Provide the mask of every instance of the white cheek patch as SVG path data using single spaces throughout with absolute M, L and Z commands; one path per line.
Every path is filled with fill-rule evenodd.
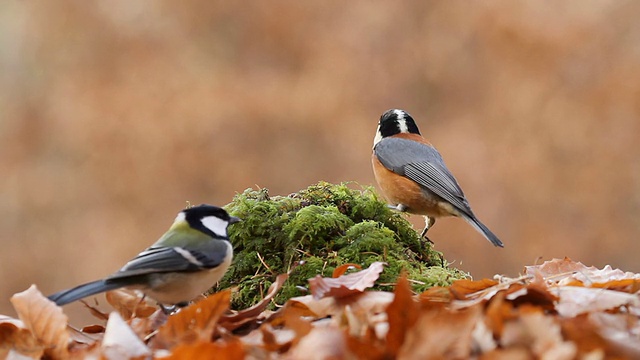
M 227 237 L 227 230 L 228 222 L 219 218 L 215 216 L 209 216 L 202 218 L 201 223 L 207 228 L 217 235 Z
M 373 145 L 375 148 L 375 146 L 378 142 L 382 140 L 382 135 L 380 131 L 380 126 L 378 126 L 375 137 L 374 136 L 374 141 Z

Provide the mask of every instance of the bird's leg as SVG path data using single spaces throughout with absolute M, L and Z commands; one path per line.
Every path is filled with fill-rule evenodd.
M 170 315 L 177 310 L 177 306 L 175 305 L 168 306 L 163 304 L 158 303 L 159 306 L 163 313 L 168 316 Z
M 407 206 L 403 204 L 391 205 L 393 204 L 387 204 L 387 207 L 391 209 L 396 210 L 400 212 L 404 212 L 407 210 Z
M 424 216 L 425 222 L 425 227 L 421 233 L 419 238 L 425 238 L 429 243 L 434 244 L 426 235 L 427 231 L 434 225 L 436 221 L 435 217 L 432 217 Z

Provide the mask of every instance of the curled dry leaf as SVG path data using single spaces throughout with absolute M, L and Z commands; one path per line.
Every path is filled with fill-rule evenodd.
M 97 325 L 91 325 L 84 327 L 81 331 L 71 326 L 70 325 L 67 329 L 70 335 L 70 339 L 74 342 L 78 344 L 93 344 L 99 341 L 103 338 L 105 329 L 107 329 L 104 326 L 95 324 Z
M 433 302 L 448 303 L 452 301 L 453 297 L 448 287 L 439 286 L 435 286 L 428 289 L 419 295 L 420 302 Z
M 461 300 L 466 300 L 471 297 L 475 298 L 484 295 L 484 291 L 485 291 L 499 284 L 496 280 L 484 279 L 476 281 L 472 280 L 462 279 L 453 282 L 449 289 L 452 294 L 456 299 Z M 495 288 L 495 292 L 491 293 L 493 294 L 499 290 Z
M 625 272 L 619 269 L 613 269 L 610 265 L 606 265 L 604 268 L 600 269 L 593 267 L 585 267 L 585 270 L 573 274 L 571 278 L 572 278 L 580 282 L 586 286 L 595 286 L 596 284 L 607 283 L 615 281 L 623 281 L 625 280 L 630 283 L 636 282 L 640 281 L 640 274 L 636 274 L 629 272 Z
M 567 317 L 573 317 L 584 313 L 611 310 L 621 306 L 626 306 L 638 309 L 640 306 L 640 298 L 635 294 L 629 294 L 612 290 L 572 286 L 553 287 L 549 291 L 560 299 L 555 307 L 557 312 L 562 316 Z
M 567 257 L 563 259 L 554 259 L 547 261 L 540 265 L 530 266 L 525 266 L 525 275 L 532 277 L 541 277 L 550 282 L 557 282 L 570 276 L 577 272 L 585 271 L 588 268 L 581 263 L 573 261 Z
M 223 342 L 219 341 L 214 343 L 203 341 L 199 341 L 194 343 L 182 344 L 178 345 L 173 351 L 171 355 L 167 357 L 163 357 L 164 360 L 198 360 L 221 359 L 241 359 L 245 358 L 245 352 L 242 344 L 237 338 L 231 338 Z
M 346 306 L 351 306 L 353 311 L 362 311 L 373 314 L 384 312 L 387 306 L 393 301 L 394 295 L 388 292 L 374 291 L 367 291 L 353 296 L 342 298 L 327 297 L 320 299 L 316 299 L 311 295 L 291 298 L 288 303 L 299 303 L 304 305 L 315 314 L 319 318 L 323 318 L 328 316 L 337 317 L 342 315 Z
M 611 348 L 620 354 L 633 359 L 640 359 L 640 341 L 637 340 L 640 333 L 640 321 L 637 316 L 626 314 L 612 314 L 601 312 L 588 314 L 588 319 L 594 326 L 605 341 L 607 341 Z
M 338 298 L 347 296 L 362 292 L 366 289 L 373 286 L 383 270 L 385 263 L 381 262 L 373 262 L 367 269 L 351 274 L 341 276 L 337 278 L 324 278 L 319 275 L 314 278 L 308 280 L 311 292 L 315 299 L 320 299 L 329 296 Z
M 290 353 L 291 359 L 309 360 L 318 359 L 350 359 L 355 358 L 348 348 L 344 333 L 338 330 L 325 327 L 316 327 L 293 348 Z
M 588 315 L 582 315 L 572 318 L 557 318 L 561 326 L 563 337 L 567 340 L 573 342 L 577 346 L 579 357 L 577 358 L 588 358 L 587 354 L 596 354 L 601 353 L 612 354 L 612 350 L 606 340 L 602 337 L 594 324 L 589 319 Z M 604 358 L 602 356 L 595 358 Z
M 29 330 L 24 325 L 23 321 L 0 315 L 0 358 L 9 358 L 9 351 L 14 351 L 22 355 L 33 358 L 40 358 L 43 354 L 43 348 Z M 2 351 L 6 349 L 6 353 Z
M 561 331 L 561 327 L 553 317 L 547 316 L 539 309 L 535 308 L 530 308 L 530 310 L 522 311 L 518 318 L 506 323 L 500 339 L 501 345 L 506 348 L 511 347 L 528 347 L 537 358 L 546 359 L 550 359 L 567 360 L 575 358 L 577 351 L 576 345 L 571 342 L 564 341 Z
M 166 323 L 158 329 L 158 333 L 154 338 L 154 346 L 157 348 L 171 348 L 180 343 L 190 343 L 198 341 L 211 341 L 212 336 L 219 318 L 230 306 L 230 290 L 224 290 L 213 294 L 204 299 L 192 304 L 169 317 Z
M 619 269 L 614 269 L 608 265 L 601 269 L 592 266 L 588 267 L 580 262 L 576 262 L 566 257 L 563 259 L 554 259 L 537 266 L 526 266 L 525 269 L 526 274 L 532 276 L 542 276 L 549 283 L 559 285 L 576 285 L 593 286 L 596 284 L 606 283 L 618 280 L 627 280 L 627 284 L 631 284 L 634 281 L 640 281 L 640 274 L 625 272 Z
M 389 327 L 389 330 L 386 336 L 387 344 L 387 355 L 392 358 L 395 358 L 405 339 L 405 334 L 414 326 L 417 319 L 416 315 L 419 311 L 419 304 L 413 300 L 413 296 L 410 285 L 407 279 L 406 273 L 403 272 L 397 282 L 394 292 L 394 299 L 386 309 Z
M 123 319 L 129 319 L 133 317 L 144 318 L 151 316 L 158 308 L 155 306 L 151 305 L 140 296 L 135 291 L 123 289 L 108 291 L 105 295 L 107 301 L 112 307 L 118 311 Z
M 267 307 L 272 299 L 282 287 L 285 282 L 288 278 L 288 274 L 281 274 L 276 277 L 276 281 L 270 286 L 267 294 L 260 302 L 249 308 L 242 310 L 230 315 L 223 315 L 220 320 L 220 324 L 228 330 L 233 330 L 248 321 L 251 321 L 258 317 Z
M 97 318 L 98 319 L 103 321 L 107 321 L 109 316 L 109 314 L 101 311 L 95 306 L 92 305 L 83 300 L 79 301 L 89 310 L 90 314 Z
M 347 263 L 342 265 L 335 268 L 332 274 L 333 279 L 343 275 L 350 269 L 355 268 L 361 270 L 362 268 L 360 265 L 352 263 Z
M 477 322 L 481 320 L 482 309 L 479 304 L 459 311 L 451 311 L 442 306 L 422 307 L 419 312 L 415 315 L 417 319 L 414 326 L 406 333 L 404 342 L 398 354 L 398 358 L 407 359 L 466 359 L 470 357 L 473 341 L 473 332 Z
M 147 347 L 138 337 L 117 312 L 112 312 L 107 323 L 102 344 L 102 351 L 105 358 L 110 360 L 123 359 L 127 359 L 143 357 L 151 355 L 151 351 Z
M 61 308 L 41 294 L 34 284 L 28 289 L 11 297 L 11 302 L 19 317 L 27 328 L 44 348 L 45 353 L 54 358 L 64 358 L 68 357 L 68 346 L 70 338 L 69 334 L 66 329 L 68 321 L 67 316 L 63 313 Z
M 275 331 L 274 337 L 278 343 L 288 347 L 296 344 L 301 338 L 305 336 L 311 331 L 312 327 L 310 320 L 318 317 L 304 304 L 297 302 L 287 302 L 285 306 L 269 317 L 263 326 L 267 325 L 274 329 L 279 329 L 282 334 Z M 262 340 L 266 340 L 263 333 Z M 289 339 L 284 339 L 285 336 L 289 336 Z

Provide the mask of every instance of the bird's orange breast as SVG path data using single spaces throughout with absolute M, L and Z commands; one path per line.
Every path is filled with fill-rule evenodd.
M 384 195 L 393 205 L 402 204 L 407 207 L 406 211 L 410 213 L 434 217 L 453 216 L 451 206 L 438 196 L 409 178 L 395 173 L 384 166 L 379 160 L 374 151 L 372 154 L 372 164 L 375 178 Z M 395 137 L 415 141 L 423 144 L 430 145 L 428 141 L 418 134 L 402 133 L 392 136 Z

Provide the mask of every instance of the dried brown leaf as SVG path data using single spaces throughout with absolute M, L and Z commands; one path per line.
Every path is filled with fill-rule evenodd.
M 537 358 L 548 359 L 568 360 L 574 359 L 577 353 L 577 346 L 572 342 L 564 341 L 561 331 L 561 327 L 554 317 L 545 315 L 541 309 L 529 307 L 522 311 L 517 319 L 506 323 L 500 339 L 500 342 L 503 347 L 528 347 Z
M 135 317 L 128 320 L 127 321 L 129 325 L 136 334 L 141 338 L 145 338 L 150 334 L 155 332 L 158 328 L 166 323 L 168 319 L 169 315 L 165 314 L 162 310 L 158 309 L 151 315 L 152 316 L 139 318 Z
M 294 330 L 286 327 L 279 328 L 275 328 L 268 323 L 264 323 L 257 331 L 259 331 L 262 337 L 262 343 L 260 346 L 270 352 L 282 353 L 288 351 L 293 342 L 297 337 Z
M 122 318 L 118 312 L 112 312 L 109 317 L 102 342 L 102 352 L 105 358 L 110 360 L 138 358 L 141 357 L 147 357 L 152 354 L 149 349 L 138 337 Z
M 363 292 L 366 289 L 373 286 L 383 270 L 385 263 L 381 262 L 373 262 L 367 269 L 351 274 L 341 276 L 337 278 L 324 278 L 319 275 L 309 280 L 310 290 L 314 298 L 318 299 L 329 296 L 339 298 Z
M 303 304 L 320 318 L 331 316 L 335 317 L 342 315 L 346 306 L 349 306 L 362 309 L 362 311 L 374 314 L 385 311 L 386 307 L 393 301 L 394 295 L 388 292 L 374 291 L 369 291 L 344 298 L 340 298 L 328 297 L 320 299 L 315 299 L 312 295 L 308 295 L 299 297 L 291 298 L 288 302 L 297 302 Z
M 406 273 L 403 272 L 397 282 L 394 292 L 394 299 L 386 309 L 389 327 L 389 330 L 386 337 L 387 343 L 387 355 L 391 357 L 396 357 L 405 339 L 406 334 L 414 325 L 417 319 L 416 314 L 419 313 L 419 304 L 413 300 L 413 296 L 410 285 L 407 279 Z
M 338 329 L 323 327 L 316 327 L 293 348 L 291 350 L 289 355 L 291 359 L 299 359 L 303 360 L 314 359 L 354 359 L 355 357 L 350 351 L 347 345 L 344 333 Z
M 583 270 L 575 273 L 572 278 L 583 283 L 587 286 L 592 286 L 598 283 L 606 283 L 617 280 L 640 280 L 640 274 L 637 274 L 629 272 L 625 272 L 619 269 L 614 269 L 607 264 L 604 268 L 600 269 L 593 267 L 587 267 Z
M 67 329 L 69 332 L 71 340 L 76 343 L 83 344 L 91 344 L 95 343 L 99 341 L 103 338 L 104 332 L 106 328 L 101 325 L 90 325 L 85 327 L 81 331 L 69 326 Z
M 430 302 L 445 303 L 449 303 L 453 298 L 449 287 L 435 286 L 428 289 L 419 295 L 420 302 Z
M 288 311 L 283 314 L 282 318 L 285 322 L 278 324 L 281 326 L 283 325 L 287 328 L 293 331 L 296 335 L 292 342 L 294 344 L 309 333 L 313 329 L 310 321 L 306 320 L 302 317 L 300 312 L 294 311 Z
M 458 311 L 451 311 L 442 306 L 430 306 L 422 308 L 416 315 L 417 319 L 415 324 L 406 334 L 404 343 L 399 352 L 398 359 L 458 359 L 469 358 L 472 350 L 473 330 L 481 318 L 482 310 L 480 304 Z
M 530 266 L 525 266 L 525 274 L 532 277 L 539 276 L 545 279 L 558 281 L 574 273 L 587 270 L 586 266 L 579 262 L 575 262 L 567 257 L 563 259 L 554 259 L 547 261 L 540 265 Z
M 515 307 L 525 304 L 538 306 L 545 310 L 553 311 L 558 297 L 551 293 L 546 287 L 535 284 L 526 285 L 520 284 L 512 284 L 506 291 L 506 299 L 512 301 Z
M 599 283 L 608 283 L 617 280 L 635 280 L 640 281 L 640 274 L 625 272 L 619 269 L 614 269 L 608 265 L 601 269 L 592 266 L 588 267 L 579 262 L 576 262 L 568 258 L 562 259 L 554 259 L 537 266 L 525 266 L 525 273 L 530 276 L 541 276 L 549 283 L 560 285 L 578 286 L 579 285 L 592 286 Z
M 297 301 L 287 301 L 283 307 L 276 312 L 271 315 L 266 321 L 270 323 L 274 326 L 280 326 L 285 320 L 285 319 L 293 316 L 298 317 L 310 317 L 315 319 L 319 318 L 317 314 L 312 311 L 307 305 L 301 302 Z
M 27 328 L 25 327 L 23 322 L 19 320 L 4 316 L 0 316 L 0 349 L 7 349 L 7 356 L 10 349 L 17 352 L 22 355 L 34 358 L 39 358 L 44 354 L 43 346 L 39 344 L 37 340 Z
M 343 275 L 344 274 L 350 269 L 355 268 L 361 270 L 362 268 L 360 265 L 352 263 L 348 263 L 342 265 L 335 268 L 332 274 L 332 278 L 336 278 Z
M 154 338 L 154 346 L 158 348 L 171 348 L 178 344 L 185 343 L 191 343 L 199 341 L 211 341 L 214 330 L 219 318 L 229 307 L 231 294 L 229 290 L 223 290 L 182 309 L 177 313 L 169 317 L 166 323 L 158 329 L 158 333 Z
M 454 283 L 448 288 L 457 300 L 464 300 L 468 299 L 468 296 L 488 289 L 499 284 L 497 281 L 489 279 L 484 279 L 476 281 L 464 279 L 452 282 Z
M 181 344 L 175 347 L 171 355 L 161 359 L 170 360 L 198 360 L 221 359 L 245 359 L 245 352 L 242 344 L 237 338 L 231 338 L 224 341 L 218 341 L 214 343 L 210 342 L 202 341 L 191 343 Z
M 609 345 L 612 353 L 619 354 L 632 359 L 640 359 L 640 342 L 638 336 L 640 333 L 640 321 L 637 316 L 626 314 L 612 314 L 601 312 L 588 313 L 588 320 L 594 325 L 596 330 Z
M 600 283 L 594 283 L 590 286 L 596 288 L 601 288 L 629 293 L 631 294 L 636 293 L 640 290 L 640 280 L 634 279 L 618 279 Z
M 550 288 L 551 293 L 560 298 L 555 307 L 556 311 L 562 316 L 567 317 L 574 317 L 580 314 L 591 312 L 610 310 L 622 306 L 628 306 L 636 308 L 640 307 L 640 300 L 636 294 L 629 294 L 612 290 L 596 288 L 569 286 L 558 287 Z
M 362 336 L 347 336 L 346 339 L 347 346 L 351 354 L 357 359 L 369 359 L 367 360 L 385 359 L 386 354 L 385 353 L 384 345 L 373 332 L 369 332 Z
M 531 352 L 526 348 L 522 347 L 520 348 L 498 349 L 485 353 L 478 359 L 483 360 L 534 360 L 535 358 Z
M 237 312 L 233 314 L 221 316 L 219 323 L 227 329 L 232 330 L 249 321 L 255 320 L 267 307 L 273 298 L 282 287 L 285 282 L 288 278 L 289 274 L 279 274 L 276 278 L 275 282 L 270 285 L 267 295 L 258 303 L 249 308 Z
M 150 305 L 143 297 L 139 296 L 137 292 L 131 290 L 121 289 L 105 292 L 106 301 L 118 311 L 123 319 L 129 319 L 133 317 L 140 317 L 145 318 L 150 316 L 157 311 L 158 307 L 154 305 Z
M 266 322 L 268 324 L 273 328 L 280 329 L 285 329 L 290 332 L 291 337 L 288 344 L 289 346 L 294 345 L 303 337 L 307 335 L 311 331 L 312 327 L 310 320 L 312 319 L 316 319 L 317 317 L 307 306 L 299 302 L 294 302 L 288 301 L 285 306 L 268 318 Z M 281 338 L 279 343 L 285 343 Z
M 516 317 L 512 302 L 507 301 L 505 300 L 506 292 L 502 291 L 495 295 L 489 302 L 485 311 L 485 322 L 487 326 L 498 339 L 502 334 L 505 322 L 509 321 Z
M 62 311 L 63 310 L 41 294 L 34 284 L 28 289 L 11 297 L 11 302 L 19 317 L 27 328 L 45 349 L 45 353 L 55 358 L 64 358 L 68 357 L 68 346 L 70 338 L 67 328 L 68 318 Z
M 585 355 L 599 352 L 602 353 L 610 353 L 611 351 L 607 342 L 598 332 L 595 325 L 589 320 L 587 315 L 580 315 L 573 318 L 559 318 L 563 335 L 565 339 L 576 344 L 578 353 L 578 358 L 585 358 Z
M 80 300 L 81 303 L 89 310 L 90 314 L 97 318 L 98 319 L 103 321 L 107 321 L 109 316 L 109 314 L 101 311 L 96 307 L 89 304 L 85 301 L 84 300 Z
M 493 351 L 497 348 L 497 343 L 495 340 L 494 335 L 487 325 L 486 321 L 480 319 L 476 324 L 472 332 L 472 346 L 474 350 L 473 352 L 482 354 Z

